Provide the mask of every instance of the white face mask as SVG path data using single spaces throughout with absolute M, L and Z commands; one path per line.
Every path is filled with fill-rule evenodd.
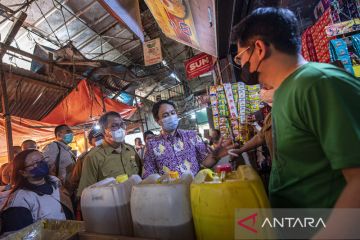
M 111 137 L 113 141 L 117 143 L 121 143 L 124 142 L 125 137 L 126 133 L 127 132 L 123 129 L 121 128 L 117 129 L 119 130 L 111 131 Z
M 95 145 L 96 147 L 101 145 L 103 143 L 103 139 L 101 139 L 97 141 L 96 140 Z
M 266 89 L 261 89 L 260 92 L 260 99 L 261 101 L 266 103 L 270 105 L 271 104 L 272 106 L 274 91 L 275 93 L 275 89 L 265 90 Z

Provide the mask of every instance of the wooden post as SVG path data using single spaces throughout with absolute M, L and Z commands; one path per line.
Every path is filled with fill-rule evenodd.
M 223 81 L 221 69 L 219 59 L 216 64 L 216 68 L 218 75 L 218 79 L 217 84 L 221 84 L 222 86 L 223 82 Z
M 139 118 L 141 122 L 140 128 L 143 135 L 144 135 L 144 128 L 141 114 L 140 109 L 138 105 L 138 103 L 136 97 L 134 97 L 135 101 L 135 102 L 139 116 Z
M 2 100 L 2 107 L 4 120 L 5 134 L 7 143 L 8 161 L 8 163 L 12 161 L 14 156 L 13 145 L 12 131 L 11 120 L 9 109 L 7 91 L 5 76 L 4 72 L 2 68 L 2 57 L 0 60 L 1 67 L 0 65 L 0 80 L 2 97 L 1 102 Z
M 88 143 L 88 139 L 86 133 L 86 129 L 84 126 L 84 133 L 83 131 L 84 137 L 84 139 L 85 143 L 84 141 L 85 147 L 85 152 L 89 151 L 88 150 L 88 146 L 89 148 Z
M 1 48 L 0 53 L 0 81 L 2 97 L 1 102 L 2 100 L 2 106 L 3 114 L 5 122 L 5 131 L 7 142 L 8 158 L 8 162 L 12 161 L 14 157 L 13 144 L 12 132 L 11 119 L 9 108 L 8 100 L 7 89 L 4 71 L 3 70 L 3 64 L 2 60 L 6 52 L 6 50 Z M 4 44 L 9 46 L 14 39 L 17 33 L 25 20 L 27 16 L 27 14 L 23 12 L 22 11 L 18 19 L 12 23 L 14 24 L 10 28 L 9 32 L 4 41 Z
M 101 97 L 103 108 L 103 113 L 106 113 L 106 110 L 105 99 L 103 86 L 100 87 L 101 93 Z
M 50 64 L 46 65 L 47 69 L 47 73 L 48 75 L 52 74 L 54 70 L 53 61 L 53 53 L 49 52 L 48 59 L 49 57 Z
M 144 117 L 145 117 L 144 121 L 145 119 L 145 124 L 147 132 L 149 129 L 148 124 L 147 120 L 148 121 L 147 117 L 146 113 Z

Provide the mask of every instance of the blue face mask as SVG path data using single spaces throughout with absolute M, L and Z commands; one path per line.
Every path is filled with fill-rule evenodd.
M 71 143 L 73 140 L 73 134 L 71 133 L 67 133 L 69 134 L 65 134 L 65 137 L 64 135 L 63 141 L 67 144 Z
M 100 139 L 96 141 L 95 144 L 96 147 L 101 145 L 103 143 L 103 139 Z
M 31 174 L 33 178 L 42 178 L 48 175 L 49 173 L 49 168 L 48 164 L 44 161 L 40 161 L 36 166 L 36 167 L 31 170 L 30 173 Z
M 177 115 L 172 115 L 162 119 L 162 126 L 163 130 L 168 131 L 166 132 L 171 132 L 175 130 L 178 126 L 179 120 Z

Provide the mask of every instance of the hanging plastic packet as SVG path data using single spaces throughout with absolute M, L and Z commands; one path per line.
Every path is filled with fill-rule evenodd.
M 346 42 L 342 39 L 333 39 L 335 40 L 331 40 L 329 44 L 330 46 L 330 55 L 331 61 L 333 61 L 340 60 L 343 64 L 346 71 L 352 74 L 354 74 L 353 68 L 350 56 L 348 50 Z
M 351 35 L 352 44 L 355 51 L 355 54 L 360 57 L 360 34 L 356 34 L 352 36 Z

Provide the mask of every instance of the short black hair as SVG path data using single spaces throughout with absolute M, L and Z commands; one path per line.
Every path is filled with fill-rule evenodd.
M 221 133 L 219 129 L 212 129 L 212 132 L 216 133 L 216 137 L 212 140 L 215 141 L 219 141 L 221 137 Z
M 101 128 L 101 131 L 104 132 L 107 125 L 108 119 L 108 118 L 112 116 L 113 117 L 117 117 L 121 118 L 121 116 L 118 112 L 112 111 L 108 111 L 110 112 L 107 112 L 101 116 L 98 122 Z
M 174 103 L 172 101 L 168 100 L 161 100 L 157 102 L 153 105 L 152 112 L 153 116 L 156 121 L 159 120 L 159 115 L 158 117 L 160 107 L 164 104 L 168 104 L 174 107 L 175 110 L 176 108 L 176 107 Z
M 70 128 L 68 125 L 64 124 L 60 125 L 59 125 L 55 128 L 54 132 L 56 137 L 57 137 L 58 133 L 64 129 L 65 128 Z
M 221 133 L 219 129 L 212 129 L 212 132 L 215 132 L 219 137 L 221 134 Z
M 249 45 L 257 38 L 264 41 L 267 44 L 273 44 L 274 48 L 284 53 L 294 55 L 299 53 L 301 48 L 300 31 L 298 25 L 298 21 L 295 15 L 291 10 L 283 8 L 265 7 L 267 8 L 260 8 L 256 9 L 233 28 L 232 35 L 232 40 L 236 43 L 238 42 L 242 45 Z
M 33 140 L 29 139 L 24 141 L 23 141 L 21 145 L 28 144 L 35 144 L 37 143 Z
M 144 132 L 144 134 L 143 138 L 146 139 L 147 136 L 150 135 L 156 135 L 150 130 L 146 130 L 148 131 Z
M 100 136 L 104 136 L 103 135 L 100 131 L 101 130 L 97 130 L 93 128 L 94 129 L 89 130 L 91 131 L 89 132 L 87 138 L 88 136 L 88 141 L 91 142 L 93 138 L 96 138 Z

